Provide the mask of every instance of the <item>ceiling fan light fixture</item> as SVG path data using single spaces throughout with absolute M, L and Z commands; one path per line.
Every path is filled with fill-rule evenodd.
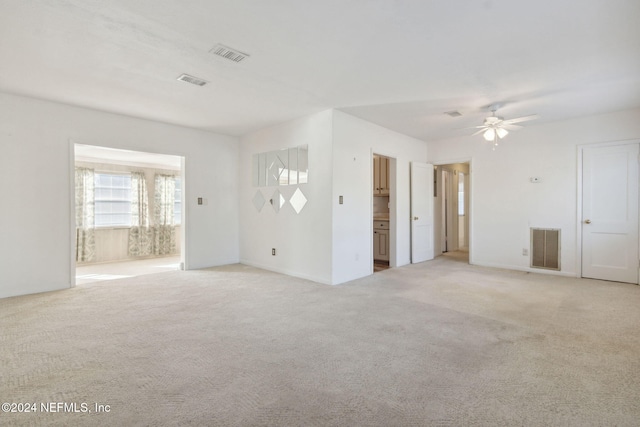
M 483 124 L 479 126 L 476 126 L 472 129 L 478 129 L 471 135 L 482 135 L 485 140 L 492 143 L 494 151 L 498 145 L 498 141 L 504 138 L 509 134 L 509 130 L 518 130 L 522 126 L 514 124 L 538 118 L 536 114 L 509 119 L 505 120 L 504 117 L 498 116 L 496 115 L 496 111 L 501 105 L 496 104 L 491 107 L 491 116 L 485 118 Z
M 484 139 L 488 141 L 492 141 L 495 139 L 496 135 L 496 131 L 492 128 L 488 128 L 483 134 Z

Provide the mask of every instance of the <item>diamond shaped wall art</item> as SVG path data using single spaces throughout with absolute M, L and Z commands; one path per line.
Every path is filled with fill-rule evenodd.
M 281 192 L 279 190 L 275 190 L 273 194 L 272 198 L 270 201 L 275 212 L 278 213 L 280 209 L 284 204 L 285 203 L 285 199 Z
M 252 200 L 254 206 L 258 212 L 260 212 L 266 202 L 266 201 L 261 191 L 258 190 L 254 196 Z
M 299 214 L 302 209 L 303 209 L 307 202 L 307 199 L 299 188 L 298 187 L 292 196 L 289 202 L 295 211 L 295 212 Z

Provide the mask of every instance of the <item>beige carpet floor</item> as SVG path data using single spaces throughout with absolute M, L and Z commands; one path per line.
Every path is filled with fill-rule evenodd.
M 74 425 L 155 426 L 165 425 L 258 426 L 634 426 L 640 425 L 640 286 L 475 267 L 447 255 L 430 262 L 387 270 L 340 286 L 326 286 L 241 265 L 194 271 L 177 271 L 91 284 L 63 291 L 0 300 L 0 401 L 38 404 L 36 413 L 0 413 L 0 425 Z M 41 402 L 62 412 L 42 413 Z M 109 405 L 109 412 L 95 412 L 95 404 Z M 56 403 L 76 404 L 76 413 Z

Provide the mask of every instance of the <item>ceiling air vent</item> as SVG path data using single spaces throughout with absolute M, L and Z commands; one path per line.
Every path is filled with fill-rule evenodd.
M 244 59 L 251 56 L 247 54 L 221 44 L 216 44 L 209 52 L 219 56 L 232 61 L 236 62 L 240 62 Z
M 176 79 L 178 80 L 200 86 L 203 86 L 207 84 L 207 81 L 191 76 L 187 74 L 183 74 Z

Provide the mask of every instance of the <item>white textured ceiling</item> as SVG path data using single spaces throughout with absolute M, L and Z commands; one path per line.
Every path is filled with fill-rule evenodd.
M 335 108 L 426 141 L 464 134 L 459 128 L 480 124 L 487 113 L 486 106 L 499 101 L 505 105 L 498 112 L 507 118 L 538 112 L 538 123 L 640 106 L 640 1 L 636 0 L 431 0 L 115 0 L 0 0 L 0 91 L 19 94 L 234 135 L 238 135 L 328 108 Z M 207 52 L 218 42 L 252 55 L 240 64 L 225 60 Z M 202 88 L 175 80 L 183 72 L 211 82 Z M 442 113 L 458 109 L 464 116 L 454 119 Z

